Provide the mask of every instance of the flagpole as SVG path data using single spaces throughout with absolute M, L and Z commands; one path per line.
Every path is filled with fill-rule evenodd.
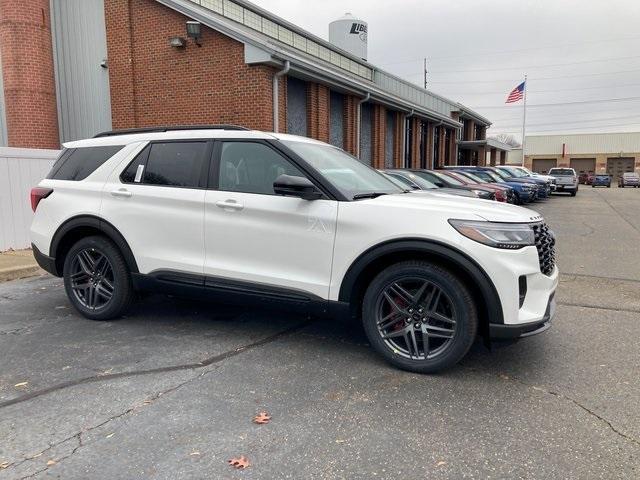
M 523 115 L 522 138 L 522 167 L 525 163 L 525 158 L 526 136 L 526 117 L 527 95 L 527 76 L 525 73 L 524 80 L 524 94 Z

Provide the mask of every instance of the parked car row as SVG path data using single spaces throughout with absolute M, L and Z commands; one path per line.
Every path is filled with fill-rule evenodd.
M 610 187 L 612 182 L 611 175 L 607 173 L 596 174 L 595 172 L 582 172 L 578 175 L 579 183 L 593 186 L 591 187 L 602 186 Z M 618 177 L 618 188 L 624 188 L 628 186 L 638 188 L 640 188 L 640 175 L 636 172 L 625 172 L 622 176 Z
M 387 176 L 404 187 L 416 190 L 436 190 L 445 193 L 515 204 L 525 204 L 549 197 L 556 188 L 556 178 L 548 176 L 536 175 L 526 169 L 519 167 L 502 166 L 498 167 L 478 166 L 453 166 L 437 170 L 411 169 L 391 169 L 383 171 Z

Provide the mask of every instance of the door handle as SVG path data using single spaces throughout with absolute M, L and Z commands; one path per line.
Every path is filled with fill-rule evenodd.
M 115 197 L 119 197 L 128 198 L 132 196 L 132 192 L 129 191 L 123 188 L 121 189 L 111 191 L 111 195 Z
M 216 206 L 223 209 L 227 211 L 238 211 L 243 209 L 244 205 L 234 200 L 230 199 L 222 201 L 220 201 L 216 202 Z

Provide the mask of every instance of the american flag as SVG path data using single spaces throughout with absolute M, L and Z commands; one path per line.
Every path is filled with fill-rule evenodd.
M 505 103 L 513 103 L 518 101 L 522 99 L 524 95 L 525 82 L 523 82 L 520 84 L 510 92 L 507 98 Z

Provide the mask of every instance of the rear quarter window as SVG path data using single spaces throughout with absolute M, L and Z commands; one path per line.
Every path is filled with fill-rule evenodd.
M 86 147 L 78 148 L 64 149 L 59 156 L 50 172 L 47 176 L 46 179 L 81 181 L 87 177 L 114 155 L 124 147 L 124 145 L 118 145 L 116 146 Z

